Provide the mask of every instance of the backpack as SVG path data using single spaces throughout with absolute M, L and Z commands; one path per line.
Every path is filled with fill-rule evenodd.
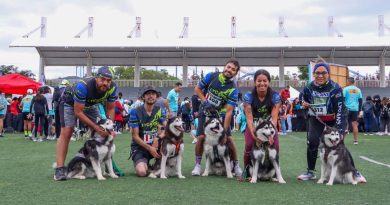
M 115 114 L 120 114 L 121 112 L 121 111 L 118 106 L 115 105 Z

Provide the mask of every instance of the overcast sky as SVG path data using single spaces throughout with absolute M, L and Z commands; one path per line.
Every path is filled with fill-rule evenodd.
M 89 16 L 93 16 L 95 24 L 94 31 L 94 37 L 124 38 L 131 30 L 134 25 L 136 16 L 142 17 L 142 37 L 153 38 L 171 38 L 176 37 L 181 33 L 184 15 L 190 17 L 189 32 L 189 38 L 230 37 L 230 16 L 237 16 L 237 38 L 274 37 L 278 36 L 278 16 L 284 16 L 286 31 L 290 37 L 312 37 L 327 36 L 327 16 L 334 16 L 335 27 L 346 37 L 353 36 L 376 37 L 378 33 L 378 15 L 385 15 L 385 23 L 390 26 L 390 0 L 278 0 L 267 1 L 253 0 L 157 0 L 153 1 L 143 0 L 112 1 L 102 0 L 65 0 L 41 0 L 37 1 L 25 0 L 0 0 L 0 65 L 15 65 L 22 69 L 26 69 L 38 74 L 39 56 L 35 49 L 17 48 L 9 48 L 10 43 L 40 25 L 41 16 L 46 16 L 48 22 L 47 37 L 65 38 L 71 38 L 81 30 L 86 25 Z M 72 68 L 46 67 L 46 78 L 64 77 L 64 75 L 75 75 L 76 70 Z M 363 69 L 360 73 L 373 72 L 378 68 L 372 67 Z M 32 35 L 32 38 L 39 38 L 39 31 Z M 175 73 L 175 68 L 168 68 L 171 74 Z M 286 69 L 286 71 L 296 72 L 296 69 Z M 386 30 L 385 35 L 390 35 L 390 31 Z M 272 73 L 277 74 L 277 69 L 273 69 Z M 188 72 L 192 74 L 192 66 Z M 215 68 L 207 68 L 206 70 L 212 70 Z

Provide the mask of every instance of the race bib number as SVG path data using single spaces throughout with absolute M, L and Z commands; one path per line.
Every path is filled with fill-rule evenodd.
M 219 107 L 222 103 L 222 102 L 221 98 L 218 97 L 214 95 L 210 94 L 207 99 L 209 102 L 211 104 L 215 107 Z
M 327 115 L 327 111 L 326 104 L 311 104 L 311 108 L 313 108 L 313 110 L 312 109 L 309 109 L 309 115 L 313 116 L 317 115 L 318 116 L 323 116 Z M 313 111 L 314 110 L 316 112 L 314 113 Z
M 144 137 L 143 135 L 144 142 L 148 144 L 152 144 L 153 143 L 153 139 L 157 136 L 157 132 L 155 131 L 144 131 Z

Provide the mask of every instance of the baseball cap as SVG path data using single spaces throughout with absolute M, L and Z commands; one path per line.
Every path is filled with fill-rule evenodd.
M 27 94 L 32 94 L 33 92 L 33 90 L 31 89 L 27 89 Z
M 108 78 L 111 78 L 112 79 L 114 75 L 114 71 L 110 68 L 108 66 L 104 66 L 98 69 L 97 77 L 98 75 L 100 78 L 100 76 Z
M 152 91 L 153 91 L 157 94 L 158 93 L 156 89 L 152 86 L 148 86 L 144 88 L 141 96 L 143 97 L 147 92 Z
M 71 83 L 67 80 L 65 79 L 61 81 L 61 85 L 69 85 Z

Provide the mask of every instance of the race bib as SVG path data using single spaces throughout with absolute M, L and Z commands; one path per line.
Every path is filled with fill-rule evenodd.
M 153 139 L 157 136 L 157 132 L 155 131 L 144 131 L 144 137 L 143 135 L 144 142 L 148 144 L 152 144 L 153 143 Z
M 209 103 L 213 105 L 213 106 L 218 108 L 222 103 L 222 99 L 212 94 L 209 94 L 207 98 L 207 99 L 209 102 Z
M 311 108 L 313 108 L 313 110 L 311 109 L 309 109 L 309 113 L 308 114 L 312 116 L 316 116 L 315 115 L 319 116 L 323 116 L 327 115 L 327 109 L 326 104 L 310 104 Z M 313 111 L 314 109 L 315 113 Z

